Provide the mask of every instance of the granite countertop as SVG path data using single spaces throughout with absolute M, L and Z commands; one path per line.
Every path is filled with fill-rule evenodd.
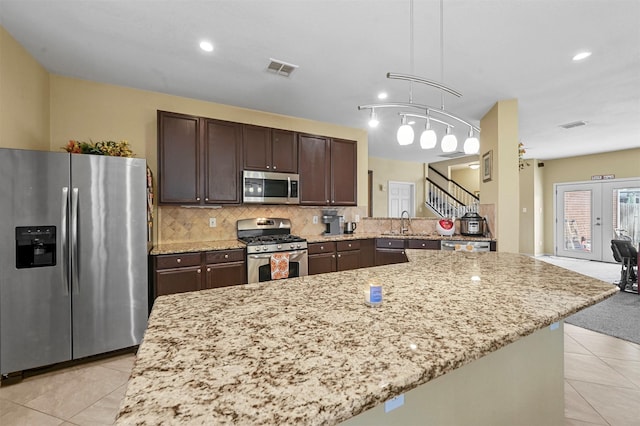
M 212 241 L 190 242 L 156 244 L 150 252 L 151 255 L 157 255 L 181 253 L 196 252 L 245 248 L 245 244 L 237 240 L 216 240 Z
M 277 281 L 164 296 L 156 299 L 116 424 L 336 424 L 500 348 L 618 292 L 613 285 L 523 255 L 495 252 L 475 253 L 407 250 L 409 262 Z M 374 278 L 383 283 L 383 306 L 372 309 L 363 303 L 363 284 Z
M 415 233 L 409 234 L 365 233 L 356 233 L 323 236 L 325 235 L 300 235 L 310 243 L 330 241 L 341 241 L 362 239 L 381 238 L 423 239 L 436 240 L 493 241 L 491 238 L 479 237 L 472 237 L 457 235 L 445 237 L 435 234 L 419 234 Z M 151 250 L 149 254 L 154 255 L 161 255 L 181 253 L 196 252 L 244 248 L 245 244 L 237 240 L 216 240 L 212 241 L 188 242 L 156 244 Z

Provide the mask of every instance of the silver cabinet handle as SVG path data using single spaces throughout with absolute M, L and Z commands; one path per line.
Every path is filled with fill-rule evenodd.
M 331 254 L 333 255 L 330 257 L 335 258 L 336 257 L 335 254 Z
M 200 274 L 201 274 L 201 269 L 197 269 L 197 273 Z
M 320 249 L 323 250 L 324 250 L 324 246 L 321 246 Z
M 348 247 L 351 247 L 352 246 L 350 242 L 348 245 Z
M 200 197 L 196 197 L 196 201 L 200 201 Z
M 205 201 L 209 201 L 209 199 L 207 198 L 205 198 Z
M 207 268 L 207 272 L 211 272 L 211 268 Z
M 60 230 L 61 245 L 63 257 L 61 271 L 64 295 L 68 295 L 70 291 L 69 268 L 68 239 L 67 233 L 68 221 L 68 187 L 62 187 L 61 212 L 61 232 Z
M 341 254 L 336 255 L 339 257 L 337 258 L 341 258 Z
M 273 168 L 273 170 L 276 170 L 277 168 L 278 167 L 274 165 Z
M 270 169 L 270 166 L 268 165 L 265 167 L 268 169 Z
M 176 262 L 179 264 L 181 263 L 181 258 L 177 258 Z
M 75 292 L 79 292 L 79 280 L 78 235 L 78 202 L 79 192 L 78 188 L 73 188 L 72 192 L 71 207 L 71 225 L 70 229 L 71 243 L 71 256 L 72 282 L 73 288 Z
M 387 244 L 390 246 L 393 244 L 390 242 Z
M 425 247 L 427 245 L 424 243 L 422 243 L 422 247 Z
M 228 259 L 229 257 L 228 253 L 227 255 L 226 253 L 224 256 L 225 259 Z

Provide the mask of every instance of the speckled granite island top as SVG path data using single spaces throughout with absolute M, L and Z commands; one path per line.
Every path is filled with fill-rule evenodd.
M 423 250 L 407 250 L 410 263 L 398 264 L 297 278 L 264 284 L 256 288 L 241 286 L 164 296 L 156 300 L 119 414 L 117 424 L 335 424 L 479 358 L 616 293 L 614 286 L 523 255 L 504 253 L 458 253 Z M 383 282 L 383 306 L 372 309 L 363 304 L 363 284 L 374 277 Z

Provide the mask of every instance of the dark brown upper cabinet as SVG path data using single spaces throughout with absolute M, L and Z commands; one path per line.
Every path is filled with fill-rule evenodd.
M 298 173 L 298 145 L 295 132 L 250 125 L 243 125 L 243 163 L 244 169 L 250 170 L 269 171 L 292 173 Z
M 298 140 L 300 187 L 300 204 L 307 205 L 328 205 L 357 206 L 357 145 L 355 141 L 351 141 L 311 135 L 299 135 Z
M 158 111 L 159 193 L 159 204 L 201 205 L 210 204 L 240 203 L 242 143 L 242 124 L 161 111 Z
M 193 204 L 199 202 L 200 194 L 200 126 L 198 117 L 162 111 L 158 111 L 158 138 L 159 204 L 168 203 Z
M 205 157 L 205 204 L 232 203 L 240 203 L 241 172 L 240 161 L 242 153 L 242 129 L 240 124 L 231 122 L 208 119 L 202 119 L 204 129 L 203 133 Z

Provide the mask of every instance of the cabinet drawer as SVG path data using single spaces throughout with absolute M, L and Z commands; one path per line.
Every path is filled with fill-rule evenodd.
M 156 258 L 156 269 L 167 269 L 190 266 L 199 266 L 201 263 L 201 253 L 180 253 L 182 254 L 168 255 L 158 255 Z
M 322 243 L 312 243 L 308 245 L 308 254 L 310 255 L 314 254 L 334 252 L 336 248 L 335 242 L 324 242 Z
M 405 246 L 405 240 L 403 239 L 392 239 L 383 238 L 379 239 L 376 239 L 376 247 L 381 248 L 390 248 L 403 249 Z
M 244 249 L 233 249 L 235 250 L 214 251 L 206 253 L 206 264 L 219 263 L 237 261 L 245 261 L 245 253 Z
M 352 241 L 341 241 L 337 242 L 337 250 L 340 251 L 356 250 L 360 249 L 360 241 L 358 240 L 354 240 Z
M 440 250 L 440 240 L 430 240 L 418 239 L 416 240 L 408 240 L 407 248 L 414 249 L 425 249 Z

